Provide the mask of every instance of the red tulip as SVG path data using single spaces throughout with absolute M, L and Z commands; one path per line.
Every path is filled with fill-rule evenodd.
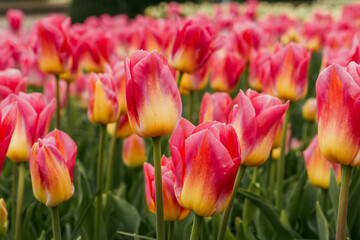
M 200 91 L 204 89 L 208 83 L 209 73 L 207 66 L 205 66 L 197 72 L 192 74 L 184 73 L 181 79 L 180 86 L 179 88 L 182 95 L 187 95 L 192 91 Z
M 225 123 L 227 123 L 229 113 L 230 113 L 232 106 L 232 100 L 229 94 L 227 93 L 215 93 L 213 94 L 205 93 L 202 100 L 200 108 L 199 123 L 207 122 L 212 121 L 217 121 Z
M 251 60 L 249 66 L 249 77 L 248 81 L 250 87 L 256 90 L 261 90 L 262 86 L 262 82 L 267 81 L 267 79 L 266 78 L 270 75 L 268 74 L 269 70 L 271 57 L 271 53 L 269 50 L 265 49 L 259 49 L 261 50 L 251 52 Z
M 184 208 L 179 204 L 175 195 L 174 189 L 175 179 L 174 166 L 171 157 L 169 158 L 163 156 L 161 160 L 162 178 L 162 183 L 164 206 L 164 220 L 168 221 L 172 221 L 181 220 L 185 218 L 190 212 L 190 211 Z M 155 176 L 154 167 L 150 164 L 144 163 L 143 168 L 144 166 L 145 184 L 145 189 L 146 201 L 149 209 L 152 213 L 156 214 L 155 194 Z
M 16 9 L 10 9 L 9 11 L 8 9 L 6 16 L 7 16 L 7 20 L 12 31 L 14 32 L 18 32 L 20 29 L 23 22 L 24 17 L 24 13 L 20 10 Z
M 29 157 L 29 165 L 33 190 L 36 199 L 48 207 L 54 207 L 67 200 L 70 199 L 74 192 L 73 179 L 73 172 L 75 167 L 75 163 L 77 151 L 77 147 L 74 141 L 65 133 L 56 129 L 51 132 L 44 138 L 37 141 L 32 147 Z
M 236 46 L 239 53 L 246 61 L 250 61 L 250 55 L 252 50 L 256 50 L 260 48 L 263 32 L 259 25 L 255 23 L 249 21 L 247 22 L 243 22 L 239 23 L 234 26 L 234 30 L 236 42 Z
M 241 151 L 242 164 L 246 166 L 258 166 L 264 163 L 267 159 L 270 153 L 273 143 L 275 135 L 281 120 L 289 105 L 288 101 L 285 105 L 277 98 L 264 94 L 260 94 L 255 91 L 249 89 L 245 95 L 241 89 L 235 101 L 235 105 L 229 116 L 229 123 L 231 123 L 236 131 L 239 140 Z
M 22 75 L 20 71 L 16 69 L 7 69 L 3 71 L 0 71 L 0 102 L 4 99 L 10 94 L 12 93 L 17 94 L 22 91 L 23 92 L 27 91 L 26 90 L 26 80 Z
M 169 141 L 175 170 L 175 194 L 180 205 L 195 212 L 198 216 L 212 216 L 216 215 L 224 210 L 229 200 L 234 184 L 236 174 L 240 164 L 240 151 L 236 133 L 232 126 L 216 122 L 208 122 L 200 124 L 197 128 L 188 121 L 182 118 L 179 125 L 174 132 Z
M 126 98 L 129 121 L 132 128 L 138 136 L 149 137 L 163 136 L 171 134 L 176 127 L 180 119 L 182 111 L 181 99 L 172 70 L 171 70 L 165 57 L 156 51 L 150 53 L 145 51 L 136 51 L 132 54 L 130 59 L 126 59 L 125 64 L 126 86 Z
M 27 162 L 30 149 L 33 144 L 38 138 L 42 138 L 47 132 L 56 107 L 55 99 L 48 104 L 47 105 L 43 95 L 39 93 L 33 93 L 27 94 L 20 92 L 19 95 L 11 94 L 1 102 L 0 107 L 3 108 L 14 102 L 17 102 L 18 110 L 15 129 L 11 139 L 9 148 L 7 154 L 7 156 L 15 162 Z
M 360 165 L 359 145 L 360 139 L 360 128 L 359 124 L 360 118 L 360 106 L 358 102 L 360 98 L 360 66 L 353 62 L 345 69 L 334 63 L 321 72 L 316 83 L 316 88 L 318 116 L 318 132 L 319 146 L 322 153 L 326 159 L 332 162 L 345 165 L 356 166 Z

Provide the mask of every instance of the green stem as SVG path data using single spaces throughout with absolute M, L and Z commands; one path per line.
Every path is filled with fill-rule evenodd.
M 173 221 L 169 221 L 168 224 L 168 236 L 167 240 L 173 240 L 174 238 L 174 232 L 175 222 Z
M 222 217 L 219 230 L 217 239 L 219 240 L 223 240 L 224 238 L 227 225 L 229 216 L 231 211 L 234 200 L 236 196 L 236 193 L 238 189 L 242 178 L 246 169 L 247 168 L 243 165 L 240 165 L 240 166 L 237 173 L 233 189 L 230 199 L 226 208 L 222 216 Z
M 72 126 L 71 108 L 70 90 L 70 82 L 68 81 L 65 83 L 67 84 L 66 93 L 67 102 L 66 107 L 67 124 L 67 129 L 70 130 L 72 129 L 71 124 Z
M 351 166 L 341 165 L 341 181 L 340 192 L 339 201 L 338 212 L 337 225 L 336 236 L 336 240 L 345 240 L 346 238 L 347 213 L 348 203 L 349 188 L 351 176 L 352 168 Z
M 101 124 L 100 138 L 99 149 L 98 165 L 97 172 L 97 191 L 98 195 L 97 200 L 97 204 L 95 214 L 95 226 L 94 239 L 96 240 L 100 239 L 100 224 L 102 213 L 102 200 L 103 180 L 103 161 L 104 149 L 106 133 L 106 124 Z
M 56 127 L 59 131 L 61 129 L 60 116 L 60 93 L 59 84 L 60 78 L 59 80 L 59 75 L 56 74 L 55 76 L 56 78 Z
M 328 190 L 326 189 L 321 188 L 320 199 L 320 205 L 323 212 L 326 218 L 327 204 L 327 196 Z
M 180 88 L 180 85 L 182 77 L 184 73 L 185 72 L 179 71 L 179 73 L 177 81 L 178 88 Z
M 114 161 L 117 143 L 117 139 L 116 134 L 117 136 L 117 131 L 119 123 L 119 119 L 117 119 L 115 125 L 110 147 L 110 153 L 108 161 L 107 172 L 107 176 L 106 187 L 105 191 L 107 192 L 111 190 L 112 188 L 112 184 L 114 169 Z
M 54 240 L 61 240 L 60 220 L 59 215 L 59 211 L 58 206 L 55 206 L 50 208 L 51 212 L 52 219 L 53 237 Z
M 157 239 L 160 240 L 165 240 L 165 228 L 164 217 L 163 200 L 162 183 L 161 162 L 161 137 L 154 137 L 152 138 L 153 142 L 153 151 L 154 163 L 155 175 L 155 179 L 156 211 L 156 221 Z
M 271 198 L 274 191 L 275 180 L 276 176 L 276 160 L 270 159 L 270 163 L 269 161 L 270 167 L 270 171 L 268 179 L 268 189 L 269 198 Z
M 16 220 L 16 199 L 15 201 L 16 196 L 18 179 L 18 164 L 17 162 L 13 162 L 13 174 L 12 191 L 13 202 L 12 205 L 12 219 L 11 223 L 14 224 Z M 15 225 L 13 225 L 12 227 L 11 225 L 13 236 L 15 233 Z
M 281 141 L 281 147 L 280 156 L 278 162 L 278 172 L 277 187 L 277 191 L 276 206 L 280 213 L 281 212 L 282 204 L 283 186 L 283 182 L 285 171 L 285 157 L 286 139 L 287 131 L 290 115 L 290 108 L 289 108 L 286 113 L 283 125 Z
M 190 240 L 197 240 L 199 239 L 200 229 L 201 223 L 203 218 L 202 217 L 197 215 L 198 214 L 194 214 L 194 218 L 191 234 Z
M 26 173 L 25 165 L 26 163 L 25 162 L 21 162 L 20 164 L 19 162 L 19 177 L 18 181 L 17 198 L 16 216 L 15 227 L 15 235 L 14 239 L 16 240 L 20 240 L 21 238 L 22 226 L 22 222 L 21 217 L 23 201 L 24 189 L 25 171 Z
M 192 121 L 193 110 L 194 98 L 194 93 L 195 92 L 191 91 L 190 92 L 189 98 L 190 96 L 189 102 L 189 106 L 188 119 L 191 123 Z

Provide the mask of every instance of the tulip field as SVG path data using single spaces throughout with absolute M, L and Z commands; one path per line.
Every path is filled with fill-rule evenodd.
M 72 23 L 70 16 L 51 14 L 37 21 L 28 30 L 23 26 L 27 16 L 20 10 L 11 9 L 6 13 L 8 28 L 0 31 L 0 240 L 52 239 L 57 240 L 89 239 L 226 240 L 310 239 L 331 240 L 360 239 L 360 169 L 360 74 L 360 3 L 354 3 L 327 9 L 317 5 L 287 6 L 283 12 L 255 0 L 250 0 L 242 4 L 235 3 L 202 5 L 170 3 L 151 7 L 133 20 L 124 15 L 89 17 L 82 23 Z

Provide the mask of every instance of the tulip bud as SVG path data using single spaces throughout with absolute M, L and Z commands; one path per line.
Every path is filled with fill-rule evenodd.
M 302 108 L 302 115 L 305 120 L 310 121 L 314 121 L 316 118 L 316 113 L 317 109 L 316 99 L 314 98 L 308 98 Z
M 5 203 L 3 198 L 0 198 L 0 237 L 4 236 L 6 234 L 8 226 L 8 220 L 7 218 L 8 214 Z
M 111 123 L 116 121 L 120 113 L 119 105 L 118 100 L 118 95 L 113 78 L 107 74 L 99 74 L 91 73 L 90 77 L 89 92 L 89 101 L 88 116 L 91 122 L 96 124 L 97 123 L 104 124 Z
M 201 123 L 211 121 L 217 121 L 225 123 L 227 123 L 229 113 L 230 113 L 232 106 L 232 100 L 229 94 L 227 93 L 215 93 L 213 94 L 205 93 L 201 102 L 199 118 L 199 123 Z
M 77 151 L 77 147 L 74 141 L 65 133 L 56 129 L 51 132 L 44 138 L 37 141 L 31 149 L 29 157 L 29 165 L 33 190 L 36 199 L 48 207 L 54 207 L 67 200 L 70 199 L 74 192 L 73 179 L 73 174 Z
M 315 186 L 327 189 L 329 188 L 331 166 L 333 167 L 335 174 L 337 183 L 340 184 L 341 174 L 341 168 L 339 164 L 332 163 L 326 160 L 322 154 L 319 147 L 318 142 L 318 135 L 316 135 L 311 142 L 307 149 L 303 153 L 306 165 L 306 167 L 310 183 Z
M 118 128 L 116 134 L 116 138 L 125 138 L 129 136 L 133 133 L 133 131 L 130 125 L 127 115 L 120 115 L 118 120 L 116 121 L 119 121 L 118 126 Z M 116 122 L 112 123 L 107 124 L 107 131 L 112 137 L 114 134 L 115 130 Z
M 174 166 L 171 157 L 169 158 L 163 156 L 161 160 L 162 183 L 164 206 L 164 220 L 168 221 L 172 221 L 181 220 L 185 218 L 190 212 L 190 211 L 184 208 L 179 204 L 175 195 L 174 188 L 175 181 Z M 145 191 L 147 204 L 149 209 L 152 213 L 156 214 L 155 193 L 155 176 L 154 167 L 148 163 L 144 163 L 145 187 Z
M 136 134 L 131 135 L 125 139 L 123 149 L 123 155 L 122 153 L 124 164 L 130 168 L 136 168 L 142 166 L 146 159 L 145 147 L 145 143 L 142 137 L 141 137 Z
M 143 51 L 134 51 L 130 59 L 127 58 L 125 62 L 126 88 L 126 98 L 129 121 L 131 126 L 135 133 L 144 138 L 149 137 L 163 136 L 171 134 L 178 124 L 182 111 L 182 106 L 180 94 L 172 71 L 168 65 L 166 58 L 161 54 L 155 51 L 150 53 Z

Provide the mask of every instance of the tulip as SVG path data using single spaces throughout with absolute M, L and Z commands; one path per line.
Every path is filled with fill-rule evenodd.
M 194 73 L 205 65 L 211 55 L 217 47 L 213 40 L 214 36 L 210 27 L 208 26 L 202 26 L 198 23 L 192 20 L 188 20 L 178 29 L 173 41 L 170 46 L 169 55 L 169 63 L 171 67 L 182 72 L 189 73 Z
M 127 167 L 132 168 L 136 168 L 142 166 L 146 159 L 145 147 L 145 143 L 143 139 L 139 136 L 133 133 L 133 134 L 126 138 L 124 142 L 123 152 L 122 154 L 124 163 Z
M 12 104 L 0 109 L 0 133 L 1 131 L 0 140 L 0 172 L 1 174 L 3 164 L 7 153 L 11 138 L 15 128 L 18 108 L 16 103 L 12 103 Z
M 171 157 L 169 159 L 163 155 L 161 160 L 162 176 L 163 182 L 162 186 L 163 190 L 164 208 L 164 219 L 167 221 L 172 221 L 181 220 L 185 218 L 190 212 L 190 211 L 184 208 L 179 204 L 174 191 L 175 178 L 174 167 Z M 144 162 L 145 189 L 146 201 L 149 209 L 152 213 L 156 214 L 155 196 L 155 178 L 154 167 L 150 164 Z
M 341 174 L 340 169 L 340 165 L 327 161 L 321 152 L 318 143 L 318 136 L 316 135 L 311 142 L 307 149 L 303 153 L 306 165 L 308 175 L 310 183 L 315 186 L 325 189 L 329 188 L 330 175 L 330 171 L 331 167 L 333 167 L 338 185 L 340 182 Z
M 261 41 L 263 32 L 259 25 L 249 21 L 248 22 L 242 23 L 234 26 L 234 30 L 236 42 L 236 46 L 239 54 L 247 61 L 251 60 L 250 59 L 252 49 L 253 50 L 258 50 L 261 45 Z
M 281 120 L 289 105 L 289 102 L 282 104 L 280 100 L 266 94 L 260 94 L 250 89 L 244 94 L 241 89 L 235 101 L 235 105 L 229 116 L 229 121 L 233 126 L 237 133 L 239 140 L 241 151 L 242 164 L 246 166 L 258 166 L 264 163 L 268 157 L 274 140 L 275 135 Z
M 70 27 L 70 18 L 66 18 L 61 15 L 49 15 L 51 16 L 41 19 L 37 24 L 38 47 L 37 51 L 39 66 L 42 71 L 49 74 L 54 74 L 58 75 L 67 71 L 71 66 L 72 59 L 70 45 L 67 33 Z
M 195 73 L 191 74 L 184 73 L 182 77 L 181 76 L 181 80 L 179 88 L 181 95 L 187 95 L 192 92 L 195 92 L 203 90 L 206 86 L 208 82 L 209 73 L 208 69 L 205 65 L 202 69 Z
M 20 71 L 16 69 L 7 69 L 3 71 L 0 71 L 0 102 L 4 99 L 10 94 L 12 93 L 17 94 L 20 92 L 26 92 L 26 80 L 22 75 Z
M 16 33 L 20 30 L 23 22 L 24 17 L 24 13 L 20 10 L 16 9 L 9 9 L 6 14 L 7 20 L 12 31 Z
M 357 124 L 360 118 L 358 114 L 359 110 L 357 102 L 360 96 L 359 77 L 359 70 L 360 66 L 353 62 L 345 69 L 334 63 L 321 72 L 316 83 L 316 89 L 318 112 L 318 138 L 320 150 L 326 159 L 334 163 L 341 164 L 341 186 L 339 200 L 337 227 L 336 235 L 337 239 L 345 239 L 345 235 L 347 212 L 347 205 L 349 189 L 352 167 L 360 165 L 359 147 L 360 135 L 360 129 Z
M 317 109 L 316 99 L 314 98 L 308 98 L 302 108 L 302 115 L 305 120 L 310 121 L 314 121 L 316 117 L 316 113 Z
M 74 141 L 65 133 L 56 129 L 43 138 L 38 140 L 32 147 L 29 157 L 29 163 L 32 186 L 35 198 L 40 202 L 51 208 L 53 227 L 54 240 L 61 239 L 60 225 L 59 218 L 59 214 L 57 206 L 61 203 L 66 201 L 71 198 L 74 192 L 73 179 L 73 172 L 75 167 L 75 163 L 77 151 L 77 147 Z
M 189 121 L 182 119 L 170 139 L 169 142 L 175 169 L 175 194 L 181 206 L 193 211 L 200 216 L 213 216 L 223 211 L 229 200 L 231 192 L 233 188 L 235 178 L 240 162 L 240 151 L 236 133 L 232 126 L 221 123 L 213 122 L 202 123 L 197 127 L 193 126 Z
M 21 52 L 21 53 L 19 61 L 20 68 L 23 75 L 27 80 L 27 84 L 31 86 L 35 86 L 40 87 L 45 83 L 46 75 L 39 68 L 35 53 L 32 49 L 26 49 Z
M 302 99 L 306 96 L 308 84 L 307 74 L 311 53 L 306 51 L 305 47 L 299 44 L 291 43 L 284 47 L 278 47 L 271 59 L 271 71 L 270 86 L 263 86 L 262 91 L 276 96 L 281 99 L 286 100 L 297 101 Z
M 163 136 L 171 134 L 176 127 L 180 119 L 182 111 L 182 107 L 180 95 L 172 72 L 165 57 L 156 51 L 150 53 L 143 51 L 136 51 L 132 54 L 130 59 L 127 58 L 125 62 L 126 88 L 126 98 L 129 121 L 131 126 L 135 133 L 144 138 L 151 137 Z
M 201 102 L 199 119 L 199 123 L 207 122 L 212 121 L 217 121 L 225 123 L 227 123 L 229 113 L 230 113 L 232 106 L 232 100 L 229 94 L 227 93 L 215 93 L 213 94 L 205 93 Z
M 88 116 L 91 122 L 96 123 L 104 124 L 111 123 L 116 121 L 120 113 L 119 105 L 118 100 L 118 96 L 113 78 L 108 74 L 97 74 L 93 73 L 90 75 L 89 94 L 89 101 Z
M 116 131 L 116 138 L 125 138 L 131 135 L 133 132 L 129 122 L 128 117 L 127 115 L 120 115 L 118 120 L 118 127 Z M 109 123 L 111 124 L 107 124 L 107 132 L 112 136 L 114 136 L 115 129 L 116 125 L 116 123 Z
M 267 68 L 270 66 L 271 53 L 269 50 L 265 49 L 259 49 L 261 50 L 251 52 L 251 60 L 249 66 L 249 77 L 248 81 L 250 87 L 256 90 L 261 90 L 262 86 L 262 83 L 264 80 Z
M 3 198 L 0 198 L 0 237 L 4 236 L 6 234 L 8 226 L 8 222 L 7 218 L 8 214 L 5 203 Z
M 49 102 L 54 99 L 55 101 L 56 97 L 56 82 L 55 78 L 51 78 L 53 79 L 49 79 L 44 85 L 44 96 L 47 101 L 48 102 Z M 59 81 L 60 99 L 60 105 L 61 109 L 64 109 L 66 107 L 67 103 L 66 91 L 67 85 L 66 87 L 67 84 L 65 80 L 60 79 Z
M 55 110 L 55 102 L 54 100 L 47 104 L 43 95 L 39 93 L 34 93 L 26 94 L 21 92 L 17 95 L 12 94 L 2 101 L 0 106 L 2 108 L 9 105 L 14 102 L 17 102 L 19 112 L 17 114 L 15 130 L 11 139 L 7 155 L 11 159 L 15 162 L 27 162 L 31 146 L 32 146 L 36 139 L 41 138 L 47 133 L 53 115 Z

